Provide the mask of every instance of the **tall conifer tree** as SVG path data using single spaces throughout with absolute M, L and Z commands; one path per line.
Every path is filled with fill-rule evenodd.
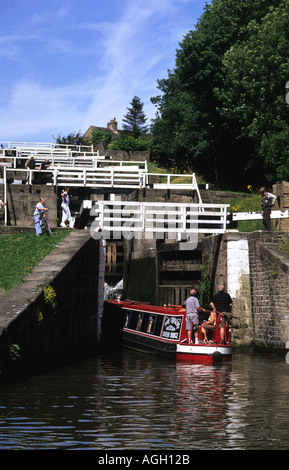
M 124 124 L 123 127 L 124 131 L 131 134 L 135 138 L 137 138 L 144 134 L 148 133 L 148 126 L 145 126 L 146 119 L 143 109 L 143 104 L 139 97 L 135 96 L 130 103 L 131 107 L 127 107 L 128 113 L 124 116 L 123 120 Z

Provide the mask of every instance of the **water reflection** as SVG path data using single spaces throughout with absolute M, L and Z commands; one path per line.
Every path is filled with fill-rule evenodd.
M 212 448 L 212 442 L 215 448 L 221 447 L 226 425 L 228 404 L 227 402 L 231 381 L 231 364 L 213 366 L 197 365 L 193 367 L 188 364 L 177 364 L 177 376 L 178 382 L 176 398 L 178 432 L 188 437 L 186 443 L 191 446 L 193 441 L 194 448 Z
M 102 355 L 71 366 L 4 386 L 0 390 L 0 449 L 94 449 L 105 450 L 116 449 L 188 450 L 201 449 L 287 449 L 289 442 L 287 433 L 289 422 L 289 392 L 288 388 L 289 366 L 282 358 L 253 356 L 249 354 L 236 354 L 231 364 L 213 366 L 181 364 L 126 350 L 109 355 Z

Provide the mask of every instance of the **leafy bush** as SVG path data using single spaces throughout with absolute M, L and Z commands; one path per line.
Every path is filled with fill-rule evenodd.
M 150 149 L 151 140 L 150 139 L 140 138 L 137 139 L 131 136 L 124 135 L 122 136 L 121 136 L 110 144 L 109 148 L 113 150 L 123 150 L 127 152 L 138 152 L 149 151 Z

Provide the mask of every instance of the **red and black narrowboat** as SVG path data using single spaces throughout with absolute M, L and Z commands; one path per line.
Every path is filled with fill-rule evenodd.
M 175 359 L 177 361 L 197 363 L 205 363 L 224 362 L 232 359 L 232 346 L 230 342 L 228 332 L 225 332 L 225 339 L 224 344 L 221 344 L 220 332 L 220 316 L 218 313 L 216 326 L 211 340 L 207 343 L 203 343 L 201 333 L 199 336 L 199 344 L 192 343 L 188 344 L 187 340 L 186 323 L 186 311 L 180 306 L 154 306 L 143 302 L 124 300 L 106 300 L 104 303 L 104 309 L 102 321 L 102 330 L 104 340 L 109 342 L 119 340 L 126 347 Z M 208 317 L 210 312 L 206 312 Z

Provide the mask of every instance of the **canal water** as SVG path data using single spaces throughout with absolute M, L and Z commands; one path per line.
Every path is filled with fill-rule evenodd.
M 239 352 L 235 354 L 232 363 L 212 366 L 179 363 L 124 349 L 112 353 L 99 355 L 75 364 L 2 386 L 0 390 L 0 450 L 86 450 L 113 451 L 146 450 L 163 452 L 181 450 L 284 450 L 289 448 L 289 366 L 285 357 Z

